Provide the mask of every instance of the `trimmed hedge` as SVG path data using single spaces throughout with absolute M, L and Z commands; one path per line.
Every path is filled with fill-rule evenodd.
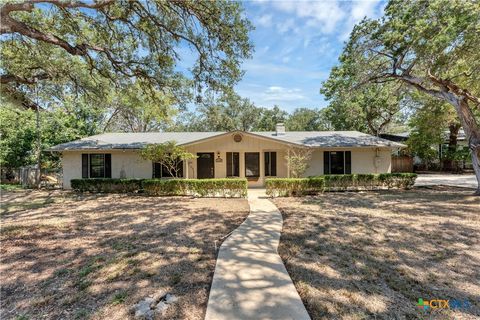
M 124 179 L 102 178 L 91 178 L 87 179 L 71 179 L 71 186 L 73 190 L 81 192 L 108 193 L 128 193 L 139 192 L 142 188 L 142 179 Z
M 76 191 L 83 192 L 106 193 L 132 193 L 143 192 L 148 195 L 163 196 L 178 196 L 189 195 L 203 197 L 246 197 L 247 193 L 247 179 L 226 178 L 224 179 L 129 179 L 71 179 L 71 187 Z
M 189 195 L 203 197 L 246 197 L 247 193 L 247 179 L 227 178 L 223 179 L 169 179 L 165 180 L 159 179 L 151 179 L 143 181 L 143 189 L 146 194 L 158 196 L 179 195 Z
M 266 193 L 270 196 L 299 196 L 324 192 L 345 191 L 375 190 L 382 189 L 407 189 L 413 186 L 417 175 L 413 173 L 384 173 L 380 174 L 358 174 L 336 175 L 327 175 L 314 177 L 293 179 L 289 178 L 285 179 L 281 178 L 271 178 L 266 180 Z

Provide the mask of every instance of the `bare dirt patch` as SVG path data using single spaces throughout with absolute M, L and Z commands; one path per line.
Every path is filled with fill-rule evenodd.
M 329 193 L 313 197 L 295 198 L 278 198 L 273 201 L 283 213 L 284 223 L 279 252 L 312 318 L 321 319 L 478 319 L 480 315 L 480 199 L 471 195 L 472 191 L 458 188 L 438 187 L 391 192 Z M 425 300 L 442 299 L 468 301 L 469 307 L 455 310 L 435 310 L 423 311 L 415 305 L 420 297 Z
M 165 198 L 118 195 L 89 195 L 83 196 L 57 191 L 20 191 L 2 193 L 0 278 L 1 288 L 1 319 L 61 319 L 127 319 L 132 317 L 129 308 L 141 299 L 162 289 L 179 297 L 178 302 L 168 309 L 165 318 L 189 319 L 203 319 L 214 269 L 216 253 L 215 244 L 240 224 L 248 214 L 248 202 L 244 199 L 194 199 L 182 197 Z

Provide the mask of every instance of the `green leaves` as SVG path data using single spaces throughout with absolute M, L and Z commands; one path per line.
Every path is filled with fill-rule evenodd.
M 7 3 L 0 8 L 7 18 L 2 21 L 2 66 L 2 83 L 12 85 L 36 83 L 38 75 L 45 75 L 44 81 L 66 85 L 76 85 L 88 90 L 88 85 L 78 81 L 83 69 L 93 82 L 105 80 L 118 87 L 126 80 L 141 80 L 153 90 L 179 90 L 179 78 L 190 78 L 199 86 L 214 90 L 224 90 L 233 86 L 242 76 L 240 65 L 242 60 L 250 57 L 252 49 L 248 34 L 252 28 L 250 22 L 242 17 L 242 7 L 238 2 L 216 1 L 205 2 L 191 1 L 138 1 L 123 0 L 98 3 L 64 2 L 44 4 L 31 4 L 33 10 Z M 186 52 L 194 56 L 197 62 L 190 66 L 183 66 L 181 70 L 192 69 L 192 73 L 180 73 L 176 67 Z
M 190 153 L 182 146 L 178 146 L 175 141 L 169 141 L 159 144 L 150 144 L 145 147 L 141 150 L 141 154 L 142 158 L 155 162 L 159 163 L 163 166 L 169 171 L 170 175 L 174 177 L 178 177 L 178 173 L 180 169 L 181 162 L 197 158 L 195 154 Z

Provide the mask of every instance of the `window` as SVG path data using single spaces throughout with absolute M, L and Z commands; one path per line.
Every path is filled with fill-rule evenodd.
M 82 154 L 82 178 L 111 178 L 111 154 Z
M 168 168 L 160 163 L 153 162 L 153 167 L 153 175 L 152 173 L 153 178 L 171 178 L 175 176 L 169 172 Z M 183 177 L 183 161 L 177 161 L 177 177 Z
M 227 161 L 226 166 L 227 173 L 226 174 L 227 177 L 239 177 L 239 170 L 240 172 L 239 163 L 239 153 L 237 152 L 228 152 L 227 151 L 226 156 Z
M 276 176 L 277 174 L 277 162 L 276 164 L 277 157 L 277 153 L 275 152 L 265 152 L 264 154 L 265 168 L 265 176 Z
M 324 174 L 351 174 L 351 151 L 324 151 Z
M 245 153 L 245 176 L 248 177 L 258 177 L 260 176 L 259 163 L 259 154 L 258 152 L 254 152 L 252 153 Z

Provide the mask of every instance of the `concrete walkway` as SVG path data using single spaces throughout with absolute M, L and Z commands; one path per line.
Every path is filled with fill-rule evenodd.
M 477 189 L 477 181 L 475 175 L 472 174 L 470 175 L 446 174 L 419 174 L 415 182 L 415 186 L 426 186 L 441 185 L 463 187 Z
M 248 200 L 251 212 L 245 221 L 225 240 L 220 248 L 209 298 L 205 320 L 228 319 L 290 319 L 301 320 L 310 318 L 277 252 L 278 245 L 283 222 L 281 214 L 273 203 L 262 197 L 264 190 L 258 189 L 249 190 Z

